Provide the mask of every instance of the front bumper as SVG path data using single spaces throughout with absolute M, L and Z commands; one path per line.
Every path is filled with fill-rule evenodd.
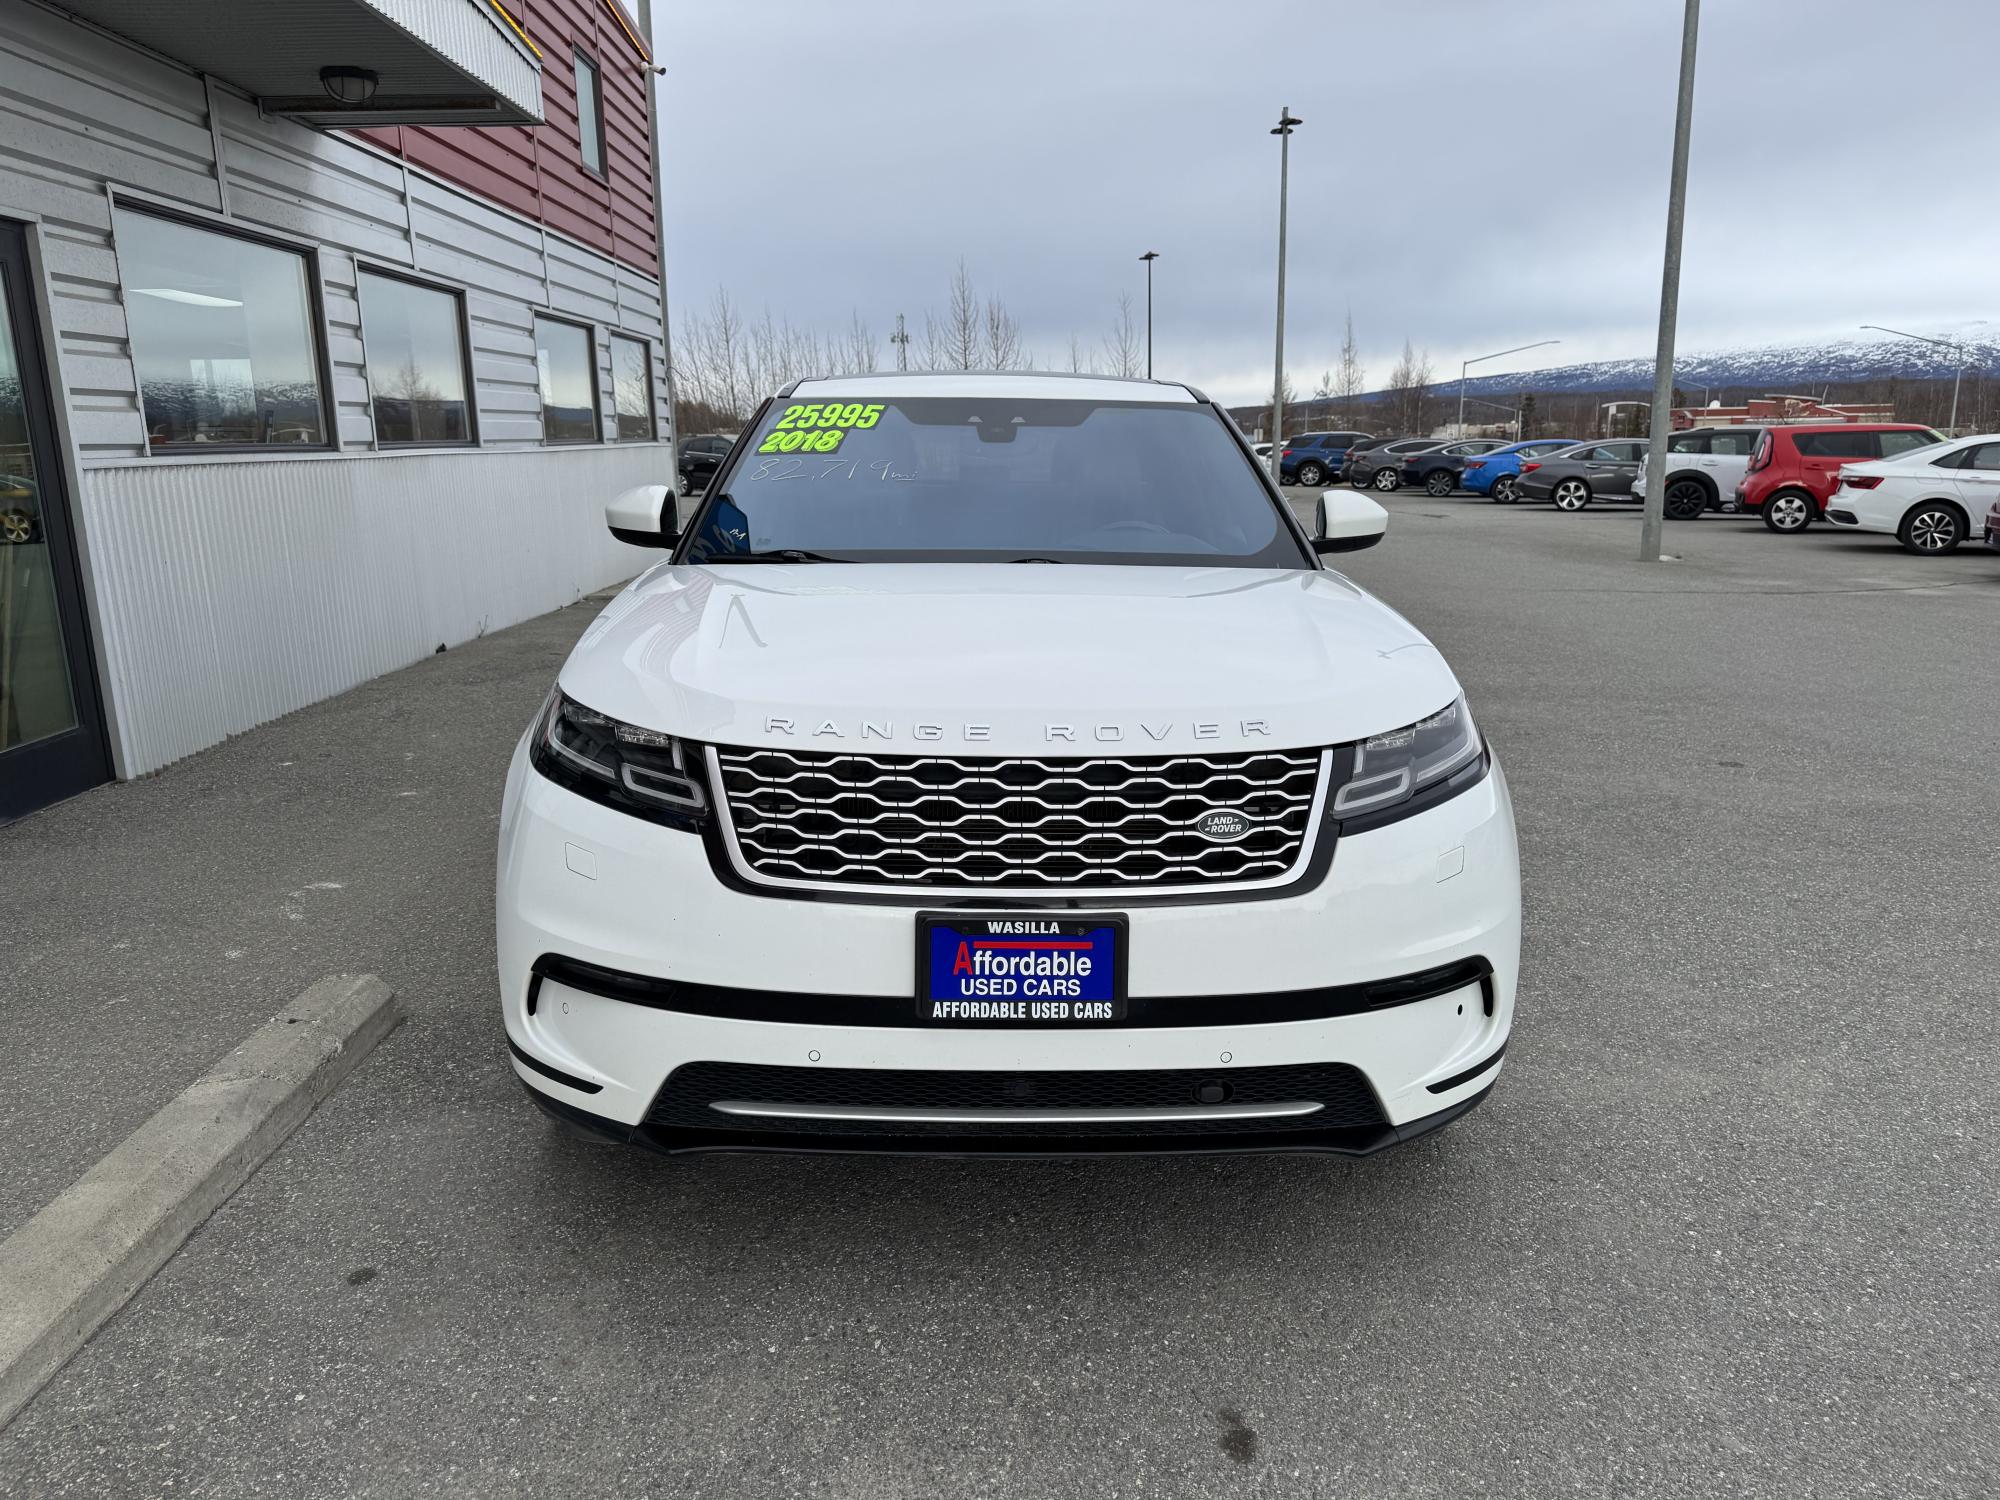
M 1462 794 L 1398 823 L 1341 838 L 1321 879 L 1260 898 L 1112 906 L 1129 917 L 1129 988 L 1140 1023 L 1092 1028 L 960 1029 L 915 1024 L 914 910 L 960 903 L 798 899 L 754 893 L 721 880 L 700 837 L 631 818 L 554 786 L 527 767 L 524 741 L 511 767 L 502 815 L 495 926 L 503 1015 L 516 1074 L 548 1108 L 584 1128 L 669 1149 L 891 1150 L 949 1154 L 1156 1150 L 1374 1150 L 1455 1117 L 1493 1085 L 1512 1024 L 1520 933 L 1518 866 L 1511 806 L 1499 766 Z M 1144 1123 L 1024 1130 L 929 1122 L 902 1134 L 873 1121 L 851 1133 L 773 1116 L 690 1112 L 675 1071 L 699 1064 L 738 1065 L 791 1088 L 804 1069 L 879 1074 L 884 1084 L 948 1073 L 947 1084 L 1120 1074 L 1157 1090 L 1169 1074 L 1224 1091 L 1307 1065 L 1345 1066 L 1363 1082 L 1338 1122 L 1151 1131 Z M 1318 996 L 1351 996 L 1403 976 L 1441 973 L 1457 983 L 1358 1010 L 1344 1001 L 1312 1010 Z M 980 907 L 1039 908 L 1017 898 Z

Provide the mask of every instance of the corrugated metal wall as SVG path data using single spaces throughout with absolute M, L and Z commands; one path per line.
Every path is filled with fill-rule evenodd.
M 651 341 L 659 433 L 668 434 L 659 290 L 654 277 L 340 136 L 261 116 L 250 101 L 76 22 L 39 0 L 0 1 L 0 212 L 37 222 L 55 345 L 51 381 L 62 392 L 82 483 L 77 500 L 114 746 L 123 775 L 136 775 L 450 644 L 560 605 L 644 567 L 649 554 L 614 543 L 601 526 L 602 501 L 628 484 L 673 480 L 667 443 L 543 448 L 531 320 L 539 308 L 596 324 L 602 430 L 613 436 L 608 334 L 615 329 Z M 111 193 L 122 191 L 296 237 L 317 249 L 339 453 L 243 458 L 148 457 L 112 233 Z M 414 271 L 464 292 L 481 443 L 478 451 L 376 452 L 355 277 L 363 263 Z
M 647 445 L 603 448 L 183 464 L 162 462 L 94 468 L 85 474 L 81 518 L 93 541 L 106 690 L 117 704 L 117 748 L 127 775 L 142 774 L 256 725 L 452 646 L 565 604 L 657 561 L 661 554 L 617 543 L 603 526 L 602 503 L 624 487 L 660 481 L 665 450 Z

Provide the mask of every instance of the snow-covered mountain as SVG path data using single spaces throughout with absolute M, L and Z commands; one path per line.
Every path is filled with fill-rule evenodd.
M 1718 392 L 1726 388 L 1739 397 L 1752 387 L 1755 393 L 1814 394 L 1824 385 L 1891 379 L 1920 380 L 1950 379 L 1956 370 L 1956 355 L 1949 349 L 1879 333 L 1866 332 L 1809 342 L 1740 347 L 1707 352 L 1689 351 L 1676 355 L 1675 384 L 1691 399 L 1702 387 Z M 1650 388 L 1654 363 L 1650 353 L 1640 357 L 1473 377 L 1465 382 L 1468 395 L 1623 391 Z M 1954 325 L 1914 327 L 1910 332 L 1964 343 L 1966 371 L 2000 371 L 2000 323 L 1981 320 Z M 1456 376 L 1439 377 L 1432 388 L 1456 393 Z

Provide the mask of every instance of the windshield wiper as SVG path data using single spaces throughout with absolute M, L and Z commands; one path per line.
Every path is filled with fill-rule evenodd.
M 1042 556 L 1028 556 L 1009 559 L 1010 564 L 1031 564 L 1062 565 L 1062 559 Z
M 739 554 L 725 554 L 704 558 L 700 565 L 759 563 L 833 563 L 854 562 L 854 559 L 831 556 L 801 549 L 789 548 Z

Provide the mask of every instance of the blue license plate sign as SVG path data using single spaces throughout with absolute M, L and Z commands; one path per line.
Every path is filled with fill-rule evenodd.
M 1126 1019 L 1126 919 L 1121 915 L 1068 915 L 919 913 L 917 921 L 917 1008 L 919 1020 L 943 1025 L 1053 1027 L 1111 1023 Z

